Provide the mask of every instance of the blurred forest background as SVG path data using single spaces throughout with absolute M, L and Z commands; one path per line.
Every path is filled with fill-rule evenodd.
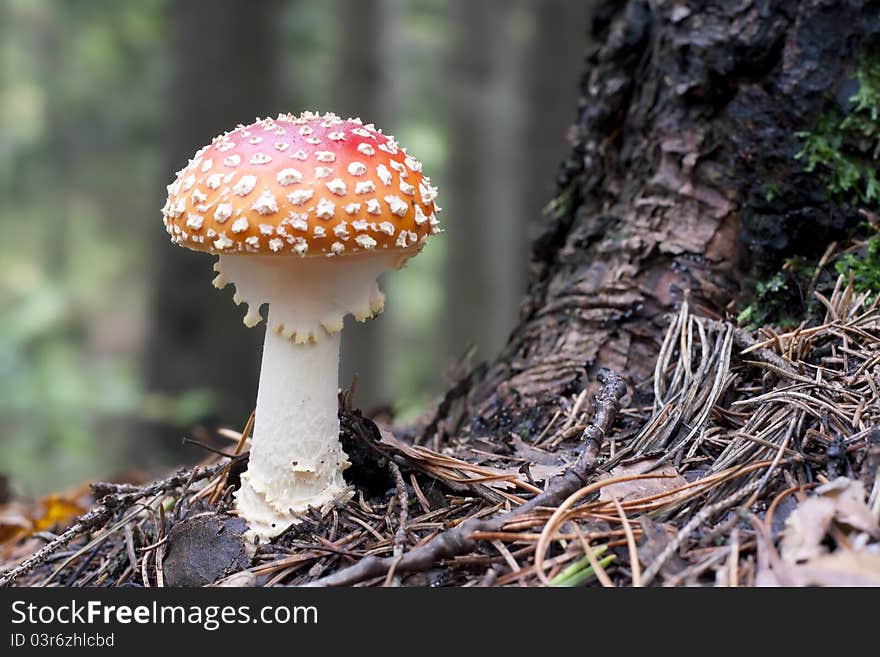
M 357 404 L 367 410 L 386 408 L 403 421 L 418 414 L 444 387 L 444 372 L 473 346 L 479 359 L 493 356 L 513 327 L 525 282 L 527 243 L 553 190 L 558 163 L 567 155 L 566 130 L 574 117 L 578 79 L 585 53 L 589 2 L 563 0 L 0 0 L 0 341 L 0 471 L 19 493 L 34 494 L 124 472 L 127 476 L 202 458 L 199 448 L 180 444 L 185 434 L 210 443 L 216 426 L 242 426 L 254 404 L 263 329 L 246 330 L 229 293 L 212 289 L 212 258 L 170 245 L 159 214 L 167 185 L 196 149 L 217 134 L 256 117 L 311 109 L 361 117 L 391 132 L 419 158 L 440 189 L 444 233 L 401 273 L 387 276 L 385 315 L 344 333 L 342 385 L 358 372 Z

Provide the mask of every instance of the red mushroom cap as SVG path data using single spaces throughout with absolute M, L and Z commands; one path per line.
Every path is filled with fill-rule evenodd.
M 173 242 L 194 250 L 220 254 L 243 253 L 310 256 L 348 255 L 384 249 L 416 252 L 431 234 L 438 233 L 436 191 L 422 171 L 422 166 L 390 137 L 356 119 L 344 120 L 335 115 L 306 112 L 298 117 L 289 114 L 254 122 L 215 138 L 210 145 L 199 150 L 170 186 L 163 212 L 165 226 Z

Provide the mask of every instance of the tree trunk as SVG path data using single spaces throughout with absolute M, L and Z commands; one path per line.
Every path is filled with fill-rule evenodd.
M 383 74 L 386 57 L 384 51 L 392 34 L 387 22 L 395 20 L 390 14 L 387 0 L 341 0 L 337 9 L 340 43 L 335 64 L 337 72 L 334 88 L 334 112 L 344 116 L 360 117 L 364 122 L 387 126 L 391 109 L 388 98 L 391 91 Z M 349 316 L 342 337 L 342 351 L 340 381 L 343 387 L 350 385 L 354 377 L 358 377 L 357 394 L 358 403 L 368 409 L 389 401 L 391 389 L 387 382 L 387 348 L 388 320 L 359 323 Z
M 522 263 L 527 254 L 527 219 L 522 200 L 522 175 L 529 171 L 519 156 L 523 138 L 521 114 L 516 110 L 523 85 L 525 44 L 516 40 L 517 13 L 527 11 L 522 2 L 455 0 L 448 5 L 450 31 L 448 67 L 448 130 L 451 140 L 447 177 L 450 194 L 442 219 L 449 225 L 445 282 L 446 288 L 444 323 L 446 360 L 458 359 L 471 346 L 482 358 L 496 352 L 508 335 L 526 282 Z
M 579 393 L 598 366 L 609 366 L 638 383 L 652 371 L 666 314 L 687 297 L 698 312 L 716 317 L 728 313 L 753 275 L 774 270 L 790 255 L 817 256 L 838 231 L 858 221 L 858 212 L 832 202 L 820 181 L 795 158 L 802 145 L 797 131 L 809 130 L 835 97 L 852 95 L 851 76 L 859 50 L 880 35 L 879 2 L 766 2 L 758 0 L 687 2 L 630 0 L 602 4 L 594 14 L 591 33 L 598 46 L 590 55 L 582 84 L 572 149 L 559 174 L 558 189 L 544 233 L 533 244 L 528 291 L 519 323 L 501 355 L 474 379 L 461 423 L 482 434 L 540 430 L 559 405 L 560 396 Z M 780 193 L 767 194 L 768 182 Z
M 524 95 L 521 143 L 528 144 L 529 156 L 516 159 L 521 169 L 519 185 L 522 211 L 530 226 L 537 227 L 544 208 L 553 196 L 558 165 L 568 154 L 567 132 L 575 116 L 579 80 L 584 68 L 584 58 L 588 41 L 588 19 L 593 3 L 582 3 L 569 0 L 530 0 L 529 4 L 534 14 L 533 33 L 523 60 L 525 91 Z
M 176 2 L 171 4 L 171 23 L 175 30 L 173 44 L 173 76 L 170 91 L 167 172 L 171 173 L 186 165 L 187 159 L 216 135 L 239 123 L 250 123 L 256 116 L 279 111 L 278 56 L 276 44 L 277 0 L 226 0 L 211 2 Z M 152 317 L 145 362 L 145 376 L 149 389 L 166 394 L 176 394 L 195 389 L 213 389 L 219 397 L 215 409 L 224 423 L 243 424 L 255 403 L 262 330 L 250 330 L 242 325 L 242 310 L 234 305 L 230 294 L 219 292 L 212 287 L 212 258 L 170 245 L 157 212 L 155 223 Z M 179 442 L 176 431 L 169 435 Z

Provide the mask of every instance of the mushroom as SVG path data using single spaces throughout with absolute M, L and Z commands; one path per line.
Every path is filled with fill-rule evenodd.
M 269 304 L 249 466 L 236 493 L 236 510 L 249 524 L 251 538 L 267 539 L 282 533 L 307 507 L 321 507 L 344 496 L 347 490 L 342 473 L 349 464 L 339 441 L 338 380 L 340 337 L 344 315 L 351 313 L 362 322 L 383 311 L 384 299 L 376 280 L 383 271 L 400 268 L 425 245 L 428 236 L 439 232 L 434 190 L 418 162 L 390 136 L 357 119 L 307 112 L 297 117 L 289 114 L 241 125 L 199 150 L 168 188 L 168 199 L 163 209 L 164 223 L 173 243 L 195 250 L 217 254 L 215 287 L 235 284 L 235 303 L 248 305 L 243 322 L 250 328 L 261 322 L 262 305 Z

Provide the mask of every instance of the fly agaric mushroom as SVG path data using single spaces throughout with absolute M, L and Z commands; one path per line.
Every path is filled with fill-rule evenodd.
M 384 270 L 399 269 L 423 247 L 429 235 L 439 232 L 436 217 L 435 192 L 418 161 L 371 124 L 308 112 L 297 117 L 288 114 L 238 127 L 199 150 L 168 188 L 168 198 L 163 210 L 165 226 L 174 244 L 217 255 L 215 287 L 235 284 L 235 302 L 248 304 L 244 322 L 250 328 L 260 322 L 262 304 L 269 305 L 250 462 L 236 495 L 237 512 L 249 523 L 252 537 L 272 538 L 296 522 L 296 513 L 336 500 L 346 489 L 342 473 L 349 464 L 340 444 L 337 402 L 340 337 L 344 315 L 351 313 L 362 322 L 383 310 L 384 298 L 375 280 Z

